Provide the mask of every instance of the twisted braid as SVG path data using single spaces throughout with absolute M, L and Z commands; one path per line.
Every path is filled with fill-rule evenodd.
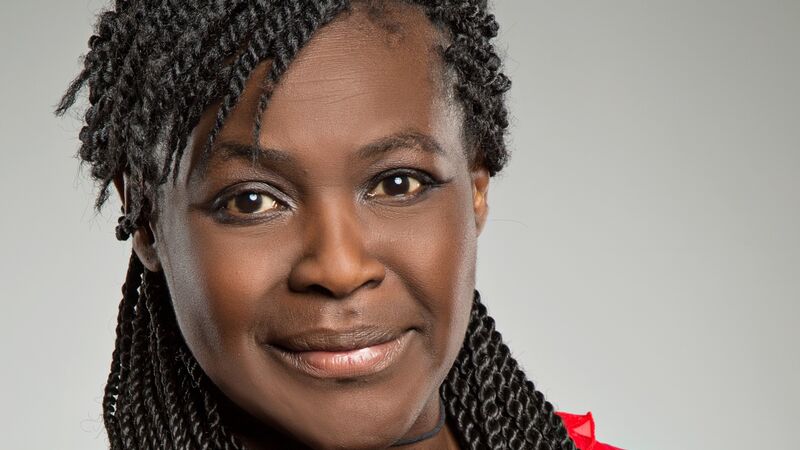
M 178 45 L 173 51 L 174 63 L 167 68 L 163 86 L 172 88 L 162 94 L 162 98 L 177 98 L 177 111 L 184 111 L 184 114 L 172 114 L 170 122 L 166 148 L 166 157 L 159 183 L 166 182 L 172 170 L 174 179 L 177 175 L 180 161 L 187 143 L 190 131 L 206 107 L 207 99 L 218 98 L 224 89 L 221 82 L 211 83 L 204 83 L 199 80 L 213 79 L 216 73 L 220 81 L 231 77 L 232 68 L 223 64 L 227 56 L 238 51 L 238 46 L 262 18 L 250 5 L 237 2 L 224 2 L 233 4 L 224 8 L 220 11 L 214 10 L 215 20 L 209 21 L 212 25 L 206 30 L 207 34 L 203 41 L 184 39 L 183 44 L 189 51 L 182 51 L 182 46 Z M 230 17 L 229 27 L 224 27 L 226 10 Z M 190 69 L 197 69 L 199 73 L 195 74 Z M 173 172 L 173 161 L 177 161 Z
M 442 394 L 448 414 L 460 432 L 461 446 L 471 449 L 575 449 L 553 407 L 527 378 L 510 353 L 480 297 L 476 290 L 470 320 L 463 347 L 442 387 Z
M 206 0 L 190 2 L 175 0 L 116 0 L 112 9 L 99 15 L 81 71 L 70 84 L 55 111 L 62 115 L 73 105 L 83 86 L 90 88 L 78 154 L 100 186 L 96 204 L 99 209 L 108 197 L 109 184 L 122 173 L 128 177 L 130 193 L 126 215 L 120 223 L 118 238 L 125 239 L 156 204 L 156 187 L 175 177 L 190 134 L 204 111 L 216 102 L 221 102 L 204 152 L 206 157 L 253 71 L 262 60 L 271 60 L 254 120 L 254 138 L 260 133 L 260 120 L 269 103 L 272 91 L 302 48 L 320 28 L 357 3 L 366 2 L 379 11 L 392 0 Z M 132 256 L 119 309 L 115 346 L 103 400 L 103 415 L 111 448 L 215 449 L 236 450 L 244 447 L 224 423 L 219 404 L 224 399 L 193 358 L 180 335 L 163 275 L 146 271 L 136 256 Z M 473 449 L 575 449 L 559 417 L 514 360 L 476 292 L 470 322 L 461 352 L 441 388 L 447 415 L 463 447 Z M 454 76 L 453 92 L 464 112 L 465 141 L 476 163 L 484 166 L 492 176 L 502 169 L 509 158 L 504 137 L 509 124 L 504 95 L 510 86 L 492 42 L 499 28 L 485 0 L 395 0 L 420 8 L 449 39 L 441 58 Z
M 103 400 L 103 414 L 108 436 L 113 447 L 116 443 L 120 449 L 120 431 L 117 423 L 114 419 L 117 412 L 117 400 L 119 393 L 119 385 L 123 376 L 121 368 L 129 366 L 128 361 L 123 361 L 128 358 L 131 342 L 132 316 L 133 316 L 144 269 L 138 258 L 132 254 L 125 283 L 122 288 L 123 298 L 120 304 L 117 321 L 115 347 L 112 354 L 111 366 L 105 389 Z
M 433 6 L 428 13 L 433 22 L 451 34 L 451 44 L 444 53 L 444 60 L 457 72 L 459 81 L 456 86 L 456 92 L 465 110 L 465 128 L 468 147 L 479 149 L 478 162 L 485 166 L 492 176 L 504 167 L 508 158 L 508 152 L 505 146 L 505 134 L 509 124 L 504 94 L 510 89 L 510 80 L 500 71 L 501 61 L 490 41 L 497 36 L 499 28 L 494 16 L 486 11 L 486 1 L 476 2 L 472 0 L 451 0 L 443 2 L 432 1 Z
M 134 309 L 134 316 L 127 315 L 129 326 L 118 326 L 118 343 L 130 339 L 131 345 L 123 350 L 118 344 L 116 353 L 131 362 L 124 366 L 126 376 L 111 377 L 106 389 L 117 394 L 108 398 L 107 407 L 112 413 L 105 416 L 107 430 L 120 430 L 112 436 L 108 431 L 112 449 L 136 449 L 140 448 L 165 449 L 239 449 L 243 448 L 236 438 L 222 425 L 214 392 L 210 382 L 190 353 L 178 331 L 177 323 L 162 273 L 141 272 L 141 263 L 133 256 L 128 278 L 140 279 L 141 290 L 126 288 L 121 309 L 128 313 L 131 305 Z

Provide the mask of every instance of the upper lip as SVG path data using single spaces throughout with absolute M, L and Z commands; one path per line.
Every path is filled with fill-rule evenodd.
M 398 338 L 403 334 L 405 330 L 374 326 L 363 326 L 359 327 L 341 330 L 327 329 L 314 329 L 274 339 L 269 344 L 282 350 L 293 352 L 324 351 L 332 352 L 337 351 L 349 351 L 372 346 L 392 341 Z

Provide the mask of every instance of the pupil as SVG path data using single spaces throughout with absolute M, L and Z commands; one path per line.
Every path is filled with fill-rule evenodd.
M 237 196 L 235 202 L 236 208 L 241 212 L 246 213 L 250 213 L 258 211 L 261 207 L 263 202 L 262 196 L 256 193 L 249 193 Z
M 409 180 L 407 176 L 396 176 L 392 178 L 385 181 L 384 190 L 387 195 L 394 196 L 401 196 L 406 194 L 408 190 L 410 185 Z

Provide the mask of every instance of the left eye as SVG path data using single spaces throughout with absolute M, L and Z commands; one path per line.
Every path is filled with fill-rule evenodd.
M 378 184 L 368 195 L 370 197 L 401 197 L 415 194 L 422 189 L 423 185 L 421 181 L 409 175 L 401 174 L 389 176 L 381 180 Z
M 225 203 L 225 208 L 231 215 L 250 215 L 262 213 L 278 207 L 279 205 L 278 201 L 266 194 L 255 192 L 243 192 L 232 197 Z

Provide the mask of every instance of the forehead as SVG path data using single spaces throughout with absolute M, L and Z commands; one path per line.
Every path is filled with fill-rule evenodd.
M 458 142 L 440 142 L 443 147 L 457 145 L 460 140 L 460 122 L 448 84 L 441 56 L 441 50 L 445 44 L 442 33 L 433 26 L 421 10 L 403 5 L 390 6 L 378 13 L 373 6 L 356 4 L 352 11 L 343 13 L 332 22 L 318 30 L 293 61 L 274 89 L 268 106 L 261 120 L 259 143 L 262 147 L 288 149 L 299 154 L 337 149 L 356 149 L 383 136 L 400 132 L 439 134 L 442 139 L 451 141 L 457 137 Z M 265 60 L 252 73 L 239 100 L 218 137 L 217 142 L 250 142 L 260 93 L 270 62 Z M 204 113 L 194 132 L 193 160 L 202 153 L 203 138 L 212 126 L 218 105 L 214 105 Z M 442 136 L 443 128 L 456 128 L 459 136 Z M 188 167 L 196 166 L 198 161 L 194 160 Z
M 357 90 L 363 95 L 374 93 L 413 95 L 418 92 L 422 94 L 432 94 L 429 88 L 439 88 L 441 59 L 438 54 L 439 36 L 422 12 L 408 7 L 409 14 L 401 17 L 396 10 L 388 10 L 382 18 L 374 18 L 359 9 L 347 13 L 329 25 L 319 30 L 294 61 L 280 83 L 280 89 L 276 90 L 274 100 L 278 101 L 283 97 L 291 98 L 294 103 L 332 103 L 345 100 Z

